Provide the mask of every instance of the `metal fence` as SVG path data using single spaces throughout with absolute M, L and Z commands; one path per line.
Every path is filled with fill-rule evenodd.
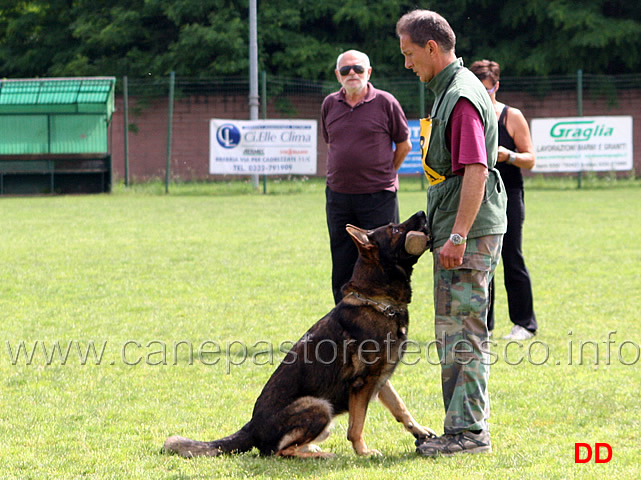
M 580 98 L 605 98 L 611 106 L 618 106 L 618 94 L 625 91 L 641 89 L 641 74 L 607 75 L 585 74 L 579 71 L 576 75 L 537 77 L 501 77 L 501 93 L 517 93 L 543 99 L 551 94 L 563 92 L 568 94 L 575 107 Z M 260 78 L 261 105 L 264 107 L 272 102 L 281 114 L 297 116 L 309 113 L 289 108 L 286 99 L 292 96 L 303 96 L 323 98 L 328 94 L 337 90 L 339 86 L 337 82 L 315 81 L 267 75 L 263 72 Z M 232 77 L 201 79 L 177 77 L 175 81 L 175 101 L 191 98 L 199 98 L 204 99 L 215 96 L 247 96 L 249 91 L 249 79 L 240 77 Z M 418 100 L 422 90 L 425 92 L 425 106 L 428 110 L 433 100 L 430 93 L 419 80 L 410 75 L 398 78 L 375 77 L 375 73 L 371 80 L 377 88 L 389 91 L 399 100 L 408 117 L 415 117 L 421 114 Z M 169 76 L 157 78 L 128 79 L 129 94 L 142 100 L 162 97 L 167 98 L 169 94 Z M 316 105 L 310 105 L 314 112 L 318 109 Z M 122 93 L 122 81 L 117 92 Z
M 112 144 L 114 155 L 116 176 L 125 176 L 121 164 L 134 166 L 141 163 L 142 151 L 152 150 L 149 135 L 158 147 L 167 141 L 167 166 L 172 169 L 171 178 L 208 178 L 208 172 L 202 168 L 204 150 L 208 148 L 208 131 L 201 129 L 206 118 L 249 119 L 249 79 L 236 77 L 200 79 L 177 77 L 171 86 L 170 76 L 135 79 L 127 79 L 127 127 L 122 129 L 123 139 L 116 135 Z M 630 115 L 634 117 L 636 143 L 641 145 L 641 74 L 617 75 L 618 76 L 586 74 L 579 71 L 576 75 L 540 77 L 501 77 L 500 101 L 521 109 L 527 118 L 587 115 Z M 299 118 L 320 120 L 320 106 L 325 96 L 339 88 L 338 82 L 324 82 L 273 76 L 262 73 L 259 80 L 259 92 L 261 97 L 260 118 Z M 398 78 L 377 77 L 374 71 L 371 81 L 378 88 L 389 91 L 398 99 L 409 119 L 416 119 L 429 112 L 434 98 L 421 82 L 411 74 Z M 138 169 L 137 177 L 158 177 L 164 163 L 161 157 L 160 164 L 151 168 Z M 319 138 L 319 175 L 323 175 L 326 147 Z M 119 81 L 117 87 L 119 102 L 118 115 L 123 115 L 123 81 Z M 635 167 L 637 175 L 641 175 L 641 155 L 635 154 Z M 190 165 L 189 175 L 185 174 L 184 165 Z M 157 147 L 156 157 L 162 156 Z M 125 122 L 117 117 L 114 122 Z M 173 113 L 173 119 L 169 121 L 168 116 Z M 179 159 L 174 158 L 179 151 Z

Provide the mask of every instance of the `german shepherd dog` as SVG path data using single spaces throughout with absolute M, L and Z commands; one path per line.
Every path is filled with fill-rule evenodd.
M 255 404 L 251 420 L 235 433 L 219 440 L 208 442 L 196 441 L 177 436 L 168 437 L 163 451 L 187 457 L 246 452 L 257 446 L 261 455 L 274 455 L 288 457 L 330 457 L 334 455 L 320 451 L 313 443 L 327 439 L 333 417 L 344 412 L 350 413 L 347 437 L 358 455 L 381 455 L 378 451 L 367 447 L 362 435 L 368 404 L 376 396 L 417 440 L 435 436 L 434 432 L 416 422 L 389 381 L 403 354 L 409 321 L 407 307 L 411 300 L 410 278 L 413 267 L 427 247 L 426 215 L 421 210 L 402 224 L 391 224 L 367 231 L 351 225 L 346 226 L 360 253 L 350 281 L 343 287 L 344 298 L 325 316 L 309 329 L 287 354 L 264 387 Z M 416 248 L 416 233 L 424 239 L 421 248 Z

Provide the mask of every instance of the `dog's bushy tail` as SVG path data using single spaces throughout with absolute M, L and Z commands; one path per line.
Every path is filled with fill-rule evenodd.
M 240 453 L 248 451 L 255 445 L 251 434 L 249 430 L 249 423 L 239 431 L 231 435 L 218 440 L 207 442 L 193 440 L 178 436 L 171 436 L 164 442 L 164 453 L 176 454 L 188 458 L 199 456 L 216 456 L 226 453 Z

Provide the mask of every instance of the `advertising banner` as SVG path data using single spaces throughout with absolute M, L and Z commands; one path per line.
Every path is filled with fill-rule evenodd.
M 243 175 L 252 174 L 275 175 L 315 175 L 317 168 L 317 120 L 254 120 L 246 121 L 238 120 L 210 119 L 210 174 L 236 174 Z
M 536 165 L 532 171 L 538 173 L 559 172 L 600 171 L 624 171 L 633 169 L 633 124 L 631 116 L 600 116 L 596 117 L 573 117 L 532 119 L 531 130 L 536 159 Z
M 398 172 L 400 174 L 424 174 L 423 170 L 420 143 L 420 124 L 419 120 L 408 120 L 408 124 L 410 132 L 410 139 L 412 143 L 412 149 L 408 154 L 404 162 Z

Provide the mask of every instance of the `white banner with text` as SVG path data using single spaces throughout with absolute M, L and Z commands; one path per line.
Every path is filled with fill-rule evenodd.
M 246 121 L 238 120 L 210 119 L 210 174 L 249 174 L 282 175 L 294 174 L 301 175 L 315 175 L 317 168 L 317 120 L 252 120 Z
M 532 137 L 536 158 L 536 165 L 532 171 L 538 173 L 559 172 L 600 171 L 624 171 L 633 169 L 633 122 L 631 116 L 598 116 L 596 117 L 573 117 L 532 119 L 531 124 Z

